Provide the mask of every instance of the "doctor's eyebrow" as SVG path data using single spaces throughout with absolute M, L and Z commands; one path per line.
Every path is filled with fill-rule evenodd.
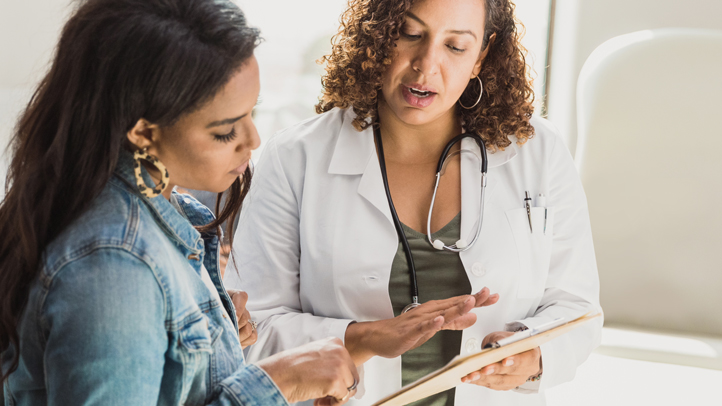
M 477 41 L 477 37 L 475 33 L 474 33 L 470 30 L 448 30 L 444 32 L 460 35 L 462 35 L 467 34 L 472 36 Z M 407 12 L 407 17 L 408 17 L 416 21 L 422 25 L 422 26 L 427 27 L 427 24 L 417 16 L 411 12 Z

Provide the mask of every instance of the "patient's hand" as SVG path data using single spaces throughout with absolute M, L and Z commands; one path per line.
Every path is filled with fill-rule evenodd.
M 257 362 L 256 365 L 265 370 L 290 403 L 294 403 L 311 399 L 315 399 L 314 406 L 337 406 L 345 403 L 356 394 L 356 386 L 359 382 L 358 372 L 349 354 L 340 339 L 331 337 L 317 341 L 292 349 L 281 352 Z
M 252 326 L 250 314 L 246 308 L 248 297 L 247 293 L 243 291 L 233 290 L 229 289 L 228 293 L 235 307 L 237 317 L 239 332 L 239 340 L 243 349 L 255 343 L 258 337 L 257 332 L 254 326 Z
M 538 375 L 541 371 L 541 352 L 539 346 L 531 350 L 508 357 L 497 363 L 489 365 L 462 378 L 462 382 L 466 383 L 470 383 L 496 390 L 506 391 L 517 388 L 525 383 L 530 377 Z M 487 344 L 515 334 L 513 332 L 503 331 L 494 332 L 486 336 L 482 343 L 482 348 Z

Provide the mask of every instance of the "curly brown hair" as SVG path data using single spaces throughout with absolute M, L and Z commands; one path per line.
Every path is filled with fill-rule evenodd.
M 320 114 L 336 107 L 343 108 L 352 107 L 356 115 L 352 125 L 360 131 L 377 122 L 377 103 L 385 71 L 392 61 L 394 44 L 399 37 L 408 10 L 412 7 L 414 0 L 350 0 L 348 8 L 341 17 L 341 25 L 338 33 L 333 37 L 331 54 L 323 57 L 320 62 L 326 64 L 326 73 L 322 79 L 324 89 L 315 110 Z M 525 60 L 526 50 L 520 43 L 521 36 L 517 29 L 517 22 L 514 16 L 515 5 L 510 0 L 484 0 L 486 11 L 485 31 L 482 48 L 490 47 L 479 75 L 484 83 L 484 96 L 476 107 L 468 110 L 457 107 L 457 112 L 467 132 L 475 132 L 481 136 L 490 150 L 503 149 L 510 145 L 509 135 L 515 135 L 520 145 L 533 136 L 534 129 L 529 122 L 533 112 L 534 96 L 531 77 Z M 460 99 L 463 104 L 469 106 L 475 104 L 480 90 L 476 79 L 470 81 Z

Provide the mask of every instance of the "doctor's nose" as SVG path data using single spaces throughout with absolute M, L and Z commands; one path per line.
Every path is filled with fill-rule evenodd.
M 426 76 L 431 76 L 439 72 L 439 55 L 435 47 L 432 43 L 427 42 L 427 43 L 420 47 L 412 60 L 411 65 L 414 71 L 418 72 Z

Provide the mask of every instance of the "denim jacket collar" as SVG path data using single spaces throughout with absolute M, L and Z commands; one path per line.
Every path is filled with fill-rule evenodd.
M 173 207 L 171 203 L 161 195 L 151 198 L 144 196 L 137 188 L 134 170 L 134 161 L 133 154 L 121 148 L 115 171 L 115 177 L 121 180 L 129 191 L 138 197 L 149 207 L 156 218 L 157 223 L 163 228 L 170 238 L 186 248 L 194 254 L 202 256 L 204 252 L 204 244 L 200 233 L 193 227 L 206 224 L 213 220 L 213 216 L 207 208 L 207 213 L 198 213 L 187 209 L 188 205 L 183 203 L 183 199 L 179 199 L 179 203 L 187 215 L 187 219 Z M 153 181 L 146 170 L 141 165 L 141 173 L 146 184 L 152 185 Z

